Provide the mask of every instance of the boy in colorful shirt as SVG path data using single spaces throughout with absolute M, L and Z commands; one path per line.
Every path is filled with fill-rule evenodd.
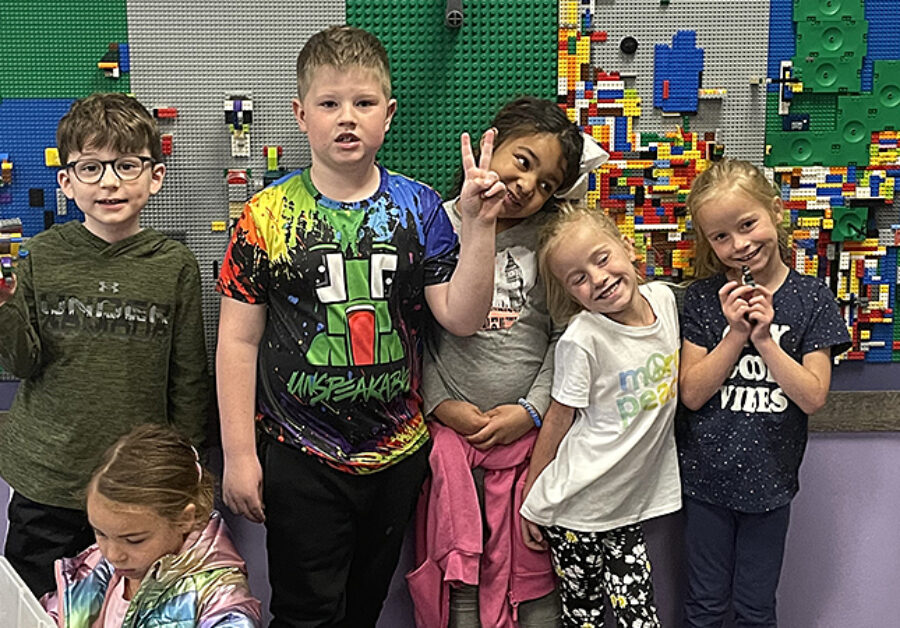
M 222 299 L 217 366 L 225 464 L 223 491 L 226 504 L 235 512 L 266 524 L 274 626 L 301 625 L 375 626 L 398 556 L 404 530 L 427 468 L 428 434 L 420 408 L 421 344 L 430 313 L 453 334 L 468 335 L 479 329 L 491 303 L 495 221 L 506 188 L 489 169 L 493 132 L 485 134 L 481 160 L 476 166 L 466 134 L 462 141 L 466 181 L 461 197 L 462 249 L 434 190 L 374 163 L 395 110 L 386 52 L 376 37 L 353 27 L 333 27 L 312 36 L 296 61 L 299 97 L 291 104 L 300 129 L 307 134 L 313 156 L 310 169 L 288 175 L 250 200 L 236 226 L 218 285 Z M 258 456 L 254 446 L 254 415 L 261 435 Z

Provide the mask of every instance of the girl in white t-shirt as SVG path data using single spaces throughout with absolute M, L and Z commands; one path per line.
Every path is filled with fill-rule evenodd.
M 641 521 L 676 511 L 682 506 L 673 427 L 676 406 L 680 339 L 674 294 L 661 283 L 640 284 L 633 246 L 621 237 L 614 223 L 600 211 L 565 207 L 543 231 L 538 263 L 548 292 L 548 306 L 554 319 L 569 325 L 557 344 L 551 406 L 546 413 L 532 456 L 521 512 L 523 535 L 530 548 L 549 548 L 560 581 L 564 626 L 603 626 L 605 592 L 620 626 L 639 627 L 659 626 Z

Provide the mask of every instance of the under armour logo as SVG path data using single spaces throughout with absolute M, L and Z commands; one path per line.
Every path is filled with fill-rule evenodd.
M 119 282 L 111 282 L 99 281 L 99 292 L 106 292 L 119 293 Z

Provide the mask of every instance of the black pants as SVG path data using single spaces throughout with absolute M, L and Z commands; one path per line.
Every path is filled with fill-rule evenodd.
M 362 628 L 375 627 L 397 563 L 406 525 L 410 519 L 427 470 L 430 444 L 388 469 L 367 475 L 352 475 L 328 467 L 310 455 L 264 436 L 260 445 L 260 456 L 263 467 L 263 497 L 265 506 L 272 621 L 270 628 L 352 627 Z
M 15 491 L 8 507 L 9 527 L 4 552 L 5 556 L 34 594 L 38 597 L 55 588 L 53 565 L 55 560 L 75 555 L 96 541 L 85 512 L 78 510 L 44 505 L 30 500 Z

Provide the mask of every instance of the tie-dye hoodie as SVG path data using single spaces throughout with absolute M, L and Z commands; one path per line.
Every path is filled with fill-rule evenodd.
M 123 628 L 136 628 L 150 626 L 158 628 L 256 628 L 260 627 L 260 603 L 251 595 L 247 581 L 245 564 L 232 543 L 226 526 L 219 513 L 214 512 L 205 528 L 189 536 L 179 554 L 163 556 L 151 567 L 130 603 L 123 622 Z M 120 578 L 110 564 L 103 558 L 97 545 L 93 545 L 74 558 L 58 560 L 55 567 L 57 591 L 44 597 L 41 602 L 61 628 L 90 628 L 103 616 L 107 594 L 114 590 Z

